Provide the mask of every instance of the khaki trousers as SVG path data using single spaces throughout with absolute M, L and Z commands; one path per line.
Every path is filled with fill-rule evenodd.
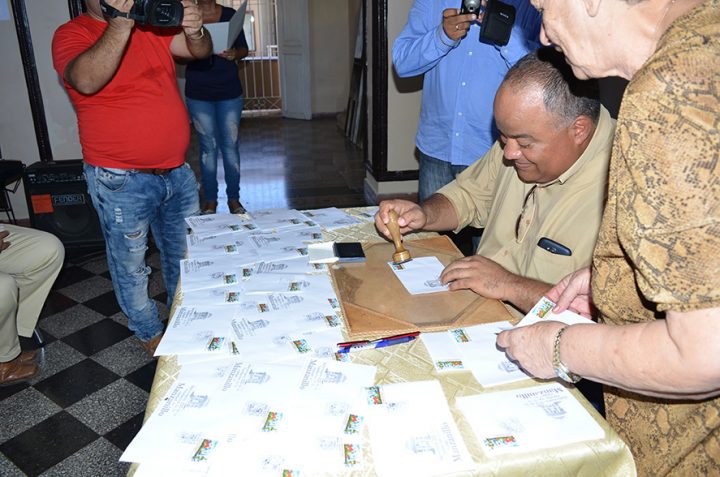
M 63 264 L 64 256 L 64 246 L 54 235 L 42 231 L 0 223 L 0 230 L 6 230 L 11 233 L 3 241 L 11 243 L 8 248 L 0 252 L 0 362 L 11 361 L 21 353 L 18 336 L 31 337 L 46 299 L 55 280 Z

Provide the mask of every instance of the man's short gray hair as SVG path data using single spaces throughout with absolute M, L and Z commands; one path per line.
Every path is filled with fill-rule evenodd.
M 501 85 L 512 87 L 515 91 L 520 91 L 531 85 L 540 86 L 543 92 L 543 100 L 546 111 L 558 117 L 565 125 L 569 125 L 579 116 L 588 116 L 596 125 L 599 118 L 600 108 L 597 81 L 593 80 L 582 81 L 575 78 L 570 67 L 565 60 L 563 54 L 552 48 L 546 47 L 529 53 L 518 61 L 507 73 Z

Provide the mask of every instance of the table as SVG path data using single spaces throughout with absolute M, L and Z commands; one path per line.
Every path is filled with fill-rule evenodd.
M 572 393 L 598 422 L 606 434 L 605 439 L 502 458 L 488 459 L 482 452 L 469 425 L 454 404 L 457 397 L 517 388 L 530 385 L 532 380 L 485 389 L 476 381 L 470 372 L 437 373 L 421 340 L 416 340 L 410 343 L 379 349 L 372 349 L 350 355 L 354 363 L 377 366 L 376 384 L 383 384 L 434 379 L 440 382 L 453 415 L 476 465 L 473 472 L 453 475 L 460 476 L 480 475 L 485 476 L 524 476 L 531 475 L 554 476 L 636 476 L 635 464 L 630 450 L 614 431 L 577 389 L 571 389 Z M 145 415 L 146 421 L 178 376 L 179 368 L 175 357 L 160 357 L 158 364 Z M 325 239 L 329 241 L 351 241 L 372 242 L 384 240 L 376 232 L 373 222 L 324 232 Z M 352 208 L 344 210 L 354 216 L 366 212 L 368 208 Z M 352 472 L 353 476 L 375 476 L 371 467 L 361 472 Z M 420 238 L 436 235 L 430 232 L 415 235 Z M 128 477 L 134 474 L 137 464 L 132 465 Z

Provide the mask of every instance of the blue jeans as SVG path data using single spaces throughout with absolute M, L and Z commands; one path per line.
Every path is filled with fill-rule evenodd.
M 218 101 L 205 101 L 186 98 L 186 102 L 191 119 L 199 137 L 200 151 L 201 180 L 205 202 L 217 202 L 218 187 L 217 176 L 217 162 L 218 150 L 222 151 L 227 196 L 228 200 L 240 200 L 240 160 L 238 146 L 241 115 L 243 108 L 244 100 L 241 96 L 234 99 Z
M 128 318 L 128 327 L 143 341 L 148 341 L 161 333 L 163 329 L 155 303 L 148 295 L 148 279 L 151 269 L 145 262 L 149 231 L 151 231 L 160 252 L 162 273 L 170 307 L 174 296 L 179 276 L 179 261 L 184 258 L 186 250 L 186 217 L 199 214 L 198 186 L 194 174 L 187 163 L 163 175 L 145 174 L 130 170 L 96 167 L 84 163 L 84 173 L 88 187 L 88 191 L 99 217 L 102 231 L 105 239 L 108 265 L 117 299 L 121 308 Z
M 464 170 L 469 166 L 461 165 L 453 165 L 449 163 L 427 155 L 418 150 L 419 156 L 419 173 L 418 198 L 420 203 L 426 200 L 439 189 L 450 182 L 454 180 L 456 175 Z

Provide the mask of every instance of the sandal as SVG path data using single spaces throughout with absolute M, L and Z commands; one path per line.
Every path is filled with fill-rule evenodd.
M 206 202 L 202 204 L 201 209 L 201 215 L 206 215 L 215 214 L 216 212 L 217 206 L 217 202 Z
M 245 214 L 246 210 L 241 203 L 237 200 L 228 200 L 228 207 L 231 213 L 234 214 Z

